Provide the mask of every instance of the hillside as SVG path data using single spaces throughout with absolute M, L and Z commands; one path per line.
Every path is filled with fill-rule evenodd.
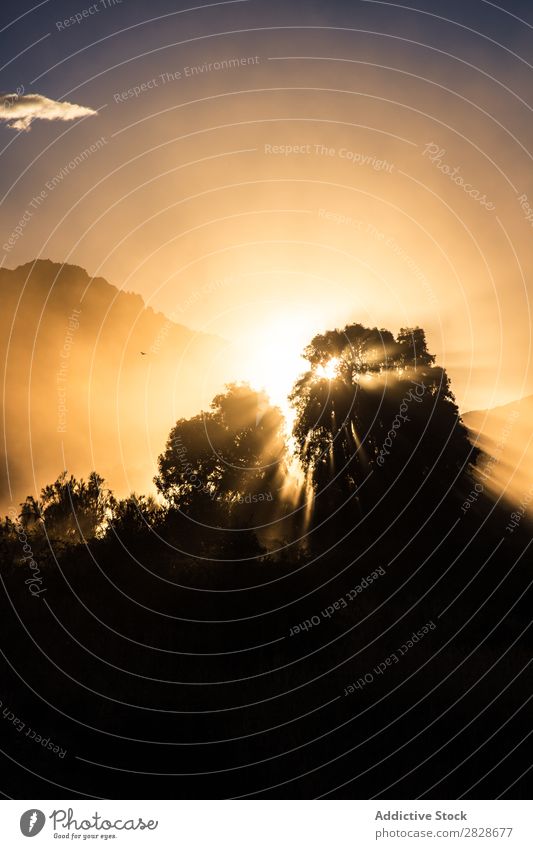
M 486 484 L 488 489 L 494 494 L 502 495 L 517 505 L 530 498 L 529 510 L 533 505 L 530 490 L 533 484 L 533 396 L 527 396 L 512 403 L 483 411 L 474 411 L 464 414 L 462 418 L 469 430 L 471 438 L 488 456 L 478 462 L 482 471 L 487 470 Z
M 65 468 L 79 477 L 96 468 L 118 493 L 150 490 L 156 459 L 176 418 L 199 412 L 230 377 L 222 355 L 226 344 L 222 339 L 191 331 L 146 307 L 140 295 L 121 291 L 102 278 L 91 278 L 83 268 L 42 260 L 13 269 L 0 269 L 0 352 L 3 364 L 3 415 L 1 429 L 0 504 L 2 509 L 37 491 Z

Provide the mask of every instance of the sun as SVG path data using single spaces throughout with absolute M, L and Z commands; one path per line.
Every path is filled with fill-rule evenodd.
M 329 380 L 333 380 L 338 376 L 338 372 L 340 361 L 340 357 L 332 357 L 325 363 L 317 366 L 316 371 L 317 376 Z
M 301 312 L 297 312 L 278 316 L 268 316 L 260 328 L 256 328 L 252 337 L 247 337 L 245 350 L 240 346 L 243 358 L 241 370 L 245 378 L 253 388 L 265 391 L 272 403 L 281 409 L 286 418 L 291 418 L 293 412 L 288 401 L 288 396 L 299 376 L 309 370 L 309 364 L 302 356 L 303 350 L 320 328 L 318 317 Z

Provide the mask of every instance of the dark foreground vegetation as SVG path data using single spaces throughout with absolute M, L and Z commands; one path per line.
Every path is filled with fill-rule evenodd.
M 95 472 L 84 482 L 64 474 L 4 522 L 1 529 L 3 658 L 2 669 L 3 750 L 10 763 L 12 795 L 20 797 L 203 798 L 236 796 L 437 798 L 528 797 L 531 674 L 531 530 L 526 517 L 509 533 L 510 505 L 492 501 L 475 467 L 479 457 L 459 417 L 447 376 L 427 350 L 423 330 L 403 330 L 396 338 L 387 331 L 354 325 L 316 337 L 305 351 L 310 366 L 291 394 L 296 418 L 289 443 L 281 414 L 263 395 L 244 386 L 229 386 L 206 413 L 176 423 L 159 460 L 156 498 L 140 495 L 117 501 Z

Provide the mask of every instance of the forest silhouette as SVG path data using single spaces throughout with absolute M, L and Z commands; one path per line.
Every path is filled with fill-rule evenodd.
M 111 795 L 118 768 L 125 798 L 242 796 L 264 787 L 263 795 L 319 796 L 320 786 L 339 786 L 334 795 L 414 797 L 435 785 L 435 798 L 451 797 L 509 744 L 501 738 L 457 767 L 468 732 L 482 709 L 484 732 L 516 712 L 516 736 L 521 729 L 520 692 L 501 685 L 523 674 L 530 662 L 528 549 L 530 534 L 527 517 L 511 536 L 505 530 L 510 511 L 477 482 L 479 451 L 469 440 L 445 370 L 434 361 L 421 328 L 403 328 L 399 333 L 353 324 L 315 336 L 303 352 L 309 366 L 291 391 L 292 423 L 257 389 L 233 383 L 213 399 L 209 410 L 175 422 L 157 462 L 156 493 L 116 498 L 95 470 L 84 481 L 65 472 L 3 521 L 0 530 L 5 628 L 16 658 L 6 683 L 8 698 L 42 722 L 75 755 L 64 760 L 52 780 L 71 786 L 81 759 L 98 782 L 99 795 Z M 30 687 L 24 683 L 28 640 L 40 658 Z M 445 722 L 434 726 L 431 739 L 416 733 L 441 715 L 444 691 L 450 708 Z M 502 779 L 489 772 L 471 795 L 490 795 Z M 511 645 L 517 634 L 526 634 L 519 648 L 501 663 L 493 648 Z M 491 703 L 484 691 L 493 685 L 499 696 Z M 408 644 L 400 663 L 389 660 Z

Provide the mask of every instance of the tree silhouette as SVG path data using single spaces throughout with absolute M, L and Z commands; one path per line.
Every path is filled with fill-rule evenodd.
M 157 503 L 153 496 L 138 495 L 133 492 L 129 497 L 120 500 L 115 503 L 112 510 L 112 515 L 108 522 L 107 531 L 107 536 L 111 537 L 115 534 L 122 540 L 127 542 L 133 538 L 144 535 L 159 522 L 165 512 Z
M 183 513 L 208 523 L 220 524 L 243 518 L 244 505 L 257 504 L 260 495 L 271 493 L 282 479 L 286 457 L 286 442 L 283 417 L 279 409 L 270 405 L 265 393 L 253 390 L 246 384 L 230 384 L 225 392 L 214 398 L 209 412 L 202 413 L 190 419 L 180 419 L 171 431 L 165 451 L 158 459 L 159 474 L 154 480 L 159 491 L 171 505 Z
M 64 471 L 54 482 L 42 489 L 39 502 L 30 495 L 21 505 L 20 520 L 25 528 L 35 532 L 45 530 L 49 538 L 74 543 L 89 540 L 103 532 L 105 523 L 110 516 L 115 503 L 113 495 L 104 488 L 104 479 L 95 472 L 91 472 L 87 481 L 70 476 Z
M 403 500 L 419 487 L 430 470 L 444 484 L 475 460 L 476 453 L 468 441 L 445 370 L 435 364 L 435 357 L 428 352 L 424 331 L 420 328 L 402 328 L 396 338 L 387 330 L 354 325 L 315 336 L 303 353 L 312 367 L 296 383 L 290 399 L 296 410 L 294 436 L 300 460 L 317 497 L 314 514 L 320 519 L 354 498 L 360 509 L 369 506 L 394 480 Z

